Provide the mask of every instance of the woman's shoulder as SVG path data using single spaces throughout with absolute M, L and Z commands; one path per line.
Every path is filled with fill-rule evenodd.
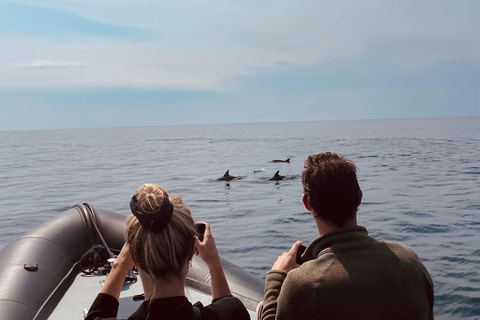
M 209 305 L 200 308 L 201 310 L 202 320 L 216 319 L 223 320 L 249 320 L 250 318 L 248 313 L 245 307 L 241 301 L 237 298 L 232 296 L 226 296 L 215 300 Z

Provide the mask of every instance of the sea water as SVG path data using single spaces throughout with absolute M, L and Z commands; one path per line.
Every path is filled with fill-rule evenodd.
M 63 212 L 76 203 L 87 202 L 97 208 L 103 208 L 127 215 L 129 200 L 139 186 L 148 181 L 162 186 L 171 194 L 180 194 L 198 221 L 210 222 L 220 255 L 263 279 L 278 256 L 298 239 L 307 244 L 318 236 L 312 217 L 303 206 L 301 176 L 304 161 L 308 155 L 328 151 L 337 152 L 354 161 L 359 169 L 358 176 L 364 197 L 358 213 L 358 222 L 369 230 L 370 235 L 380 240 L 393 240 L 409 245 L 417 252 L 432 276 L 435 288 L 435 315 L 437 319 L 480 319 L 480 117 L 455 118 L 376 120 L 205 125 L 91 129 L 0 132 L 0 247 Z M 243 178 L 227 182 L 215 180 L 227 171 Z M 288 178 L 277 182 L 268 180 L 277 170 Z M 290 163 L 271 163 L 270 160 L 291 158 Z

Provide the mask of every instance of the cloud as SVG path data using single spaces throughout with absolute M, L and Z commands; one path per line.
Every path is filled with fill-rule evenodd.
M 171 106 L 170 100 L 165 98 L 165 91 L 174 90 L 179 93 L 177 107 L 181 104 L 193 118 L 184 118 L 185 123 L 273 121 L 312 119 L 335 119 L 423 116 L 478 115 L 479 111 L 480 30 L 477 17 L 480 6 L 479 1 L 426 0 L 422 2 L 394 0 L 335 0 L 261 1 L 186 0 L 174 1 L 138 0 L 133 7 L 130 0 L 19 0 L 11 1 L 10 11 L 2 11 L 0 1 L 0 54 L 0 89 L 29 92 L 33 89 L 69 92 L 67 100 L 76 101 L 75 89 L 99 99 L 91 90 L 101 90 L 114 102 L 118 91 L 132 90 L 128 108 L 138 105 L 153 105 L 160 100 Z M 201 101 L 181 99 L 190 92 L 209 92 Z M 57 104 L 56 100 L 45 94 L 45 100 Z M 146 92 L 162 92 L 159 96 Z
M 366 0 L 361 2 L 350 0 L 340 2 L 300 0 L 294 3 L 287 1 L 265 1 L 227 2 L 218 0 L 167 2 L 163 1 L 139 0 L 133 8 L 128 0 L 40 0 L 32 1 L 19 0 L 20 4 L 5 18 L 9 21 L 23 20 L 36 22 L 28 27 L 28 23 L 9 23 L 0 34 L 0 61 L 8 66 L 24 61 L 34 61 L 42 56 L 54 61 L 82 61 L 87 67 L 61 69 L 82 70 L 81 74 L 66 71 L 62 74 L 50 73 L 40 80 L 31 72 L 9 74 L 7 70 L 0 74 L 0 86 L 11 85 L 22 86 L 41 85 L 106 86 L 130 86 L 150 88 L 169 88 L 226 90 L 230 80 L 242 75 L 262 73 L 267 69 L 277 72 L 289 66 L 305 67 L 326 64 L 333 64 L 374 52 L 378 60 L 389 59 L 389 63 L 413 72 L 435 63 L 455 60 L 480 65 L 480 34 L 477 17 L 473 14 L 480 5 L 473 1 L 454 3 L 445 0 L 425 1 L 431 5 L 410 2 Z M 148 30 L 148 37 L 129 37 L 136 30 Z M 354 66 L 359 73 L 364 71 L 361 65 Z M 27 13 L 32 19 L 24 20 Z
M 10 65 L 10 67 L 15 68 L 26 68 L 39 69 L 62 68 L 81 68 L 85 67 L 86 64 L 82 62 L 71 62 L 59 61 L 41 60 L 37 60 L 37 61 L 26 63 L 22 63 L 14 64 Z
M 232 45 L 226 47 L 221 44 L 213 44 L 208 48 L 200 48 L 194 47 L 184 48 L 165 46 L 161 44 L 144 42 L 133 43 L 116 40 L 82 40 L 66 43 L 47 42 L 35 37 L 27 36 L 19 37 L 5 36 L 0 38 L 0 69 L 4 65 L 8 67 L 0 72 L 0 87 L 62 86 L 90 87 L 119 87 L 128 86 L 148 88 L 211 89 L 222 91 L 222 85 L 226 79 L 249 72 L 253 69 L 266 66 L 274 67 L 277 61 L 283 58 L 274 51 Z M 77 62 L 82 61 L 84 68 L 49 68 L 50 72 L 41 74 L 34 72 L 34 68 L 11 68 L 23 61 L 37 61 L 39 57 L 49 57 L 41 60 Z

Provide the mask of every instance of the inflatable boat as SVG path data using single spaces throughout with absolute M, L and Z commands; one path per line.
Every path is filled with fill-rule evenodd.
M 116 250 L 120 250 L 124 243 L 125 217 L 107 210 L 97 210 L 85 203 L 73 207 L 35 230 L 6 245 L 0 252 L 0 273 L 2 277 L 0 284 L 0 318 L 6 320 L 45 319 L 83 319 L 96 296 L 100 291 L 108 270 L 108 263 L 104 264 L 105 255 L 110 255 Z M 232 294 L 240 299 L 248 309 L 251 319 L 255 319 L 255 309 L 259 302 L 263 300 L 264 281 L 222 258 L 222 263 Z M 192 303 L 199 301 L 205 305 L 211 303 L 211 291 L 209 271 L 202 259 L 195 256 L 187 277 L 186 286 L 186 296 Z M 127 279 L 120 296 L 120 305 L 117 318 L 127 318 L 142 302 L 143 289 L 140 278 L 133 272 Z

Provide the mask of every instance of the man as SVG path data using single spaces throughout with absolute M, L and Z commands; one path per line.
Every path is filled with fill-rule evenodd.
M 320 236 L 309 245 L 301 258 L 303 263 L 300 267 L 296 262 L 296 253 L 302 242 L 295 242 L 290 251 L 281 255 L 267 274 L 263 307 L 259 306 L 258 316 L 263 320 L 310 319 L 433 319 L 433 285 L 427 270 L 412 249 L 404 245 L 392 242 L 381 242 L 369 237 L 365 228 L 357 225 L 356 213 L 363 195 L 358 184 L 355 163 L 336 154 L 328 152 L 309 156 L 305 163 L 302 179 L 304 190 L 302 198 L 305 208 L 311 212 Z

